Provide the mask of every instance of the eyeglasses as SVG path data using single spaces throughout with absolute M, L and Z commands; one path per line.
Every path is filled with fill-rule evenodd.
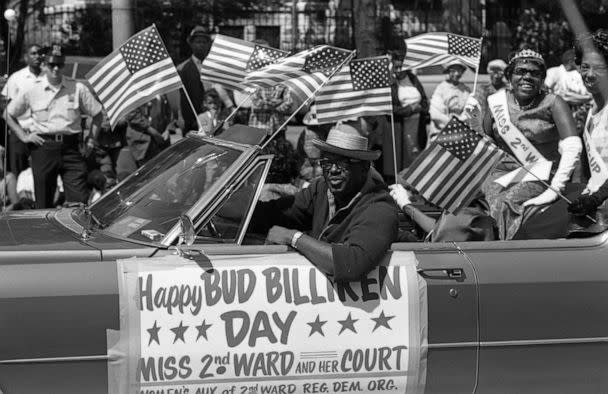
M 62 63 L 49 63 L 47 64 L 50 69 L 52 69 L 56 67 L 60 69 L 64 67 L 64 64 Z
M 603 73 L 607 71 L 608 71 L 608 66 L 604 64 L 604 65 L 599 64 L 591 65 L 584 63 L 580 65 L 580 72 L 586 73 L 591 71 L 592 70 L 599 73 Z
M 533 69 L 521 68 L 517 68 L 513 70 L 513 75 L 522 76 L 522 77 L 529 73 L 533 78 L 542 78 L 543 74 L 542 70 Z
M 361 162 L 360 160 L 344 158 L 338 159 L 323 158 L 318 161 L 324 171 L 330 171 L 334 165 L 341 171 L 348 170 L 351 166 Z

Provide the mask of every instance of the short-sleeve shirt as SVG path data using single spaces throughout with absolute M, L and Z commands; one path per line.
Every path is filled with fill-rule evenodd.
M 51 85 L 46 78 L 21 94 L 9 103 L 7 110 L 11 116 L 18 117 L 30 109 L 32 116 L 32 131 L 48 134 L 76 134 L 82 132 L 81 121 L 81 115 L 94 116 L 101 112 L 102 107 L 85 85 L 68 78 L 64 77 L 60 85 L 56 86 Z
M 45 78 L 43 73 L 36 75 L 32 73 L 28 66 L 17 71 L 10 76 L 7 81 L 0 94 L 4 96 L 9 100 L 13 100 L 19 96 L 19 94 L 28 90 L 35 84 L 44 80 Z M 19 117 L 18 118 L 19 124 L 25 129 L 29 129 L 30 125 L 30 112 L 28 111 Z

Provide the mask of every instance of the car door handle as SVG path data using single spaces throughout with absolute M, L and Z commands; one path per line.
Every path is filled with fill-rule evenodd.
M 446 279 L 460 281 L 464 280 L 466 276 L 462 268 L 434 268 L 430 269 L 418 269 L 417 271 L 422 277 L 430 279 Z

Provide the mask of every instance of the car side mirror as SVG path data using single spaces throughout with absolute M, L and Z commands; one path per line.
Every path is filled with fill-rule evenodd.
M 191 246 L 194 242 L 196 237 L 194 224 L 190 218 L 186 215 L 180 215 L 179 219 L 180 227 L 180 234 L 178 242 L 178 250 L 181 245 Z

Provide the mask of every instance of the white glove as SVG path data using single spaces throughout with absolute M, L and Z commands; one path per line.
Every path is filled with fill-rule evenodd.
M 542 205 L 549 204 L 557 200 L 559 196 L 556 192 L 551 189 L 548 189 L 539 195 L 524 202 L 522 206 L 525 207 L 535 205 Z
M 411 198 L 411 194 L 400 184 L 394 184 L 389 186 L 391 196 L 399 207 L 401 209 L 408 205 L 412 204 Z
M 469 95 L 465 103 L 465 104 L 464 108 L 465 112 L 471 113 L 477 111 L 477 113 L 481 113 L 481 105 L 477 99 L 471 94 L 472 95 Z
M 577 136 L 572 136 L 564 139 L 559 142 L 559 148 L 561 152 L 561 157 L 558 168 L 551 182 L 551 188 L 560 192 L 564 190 L 566 182 L 568 181 L 580 156 L 582 149 L 582 144 L 580 138 Z M 523 206 L 548 204 L 556 200 L 559 196 L 556 192 L 550 189 L 548 189 L 540 195 L 524 202 Z

